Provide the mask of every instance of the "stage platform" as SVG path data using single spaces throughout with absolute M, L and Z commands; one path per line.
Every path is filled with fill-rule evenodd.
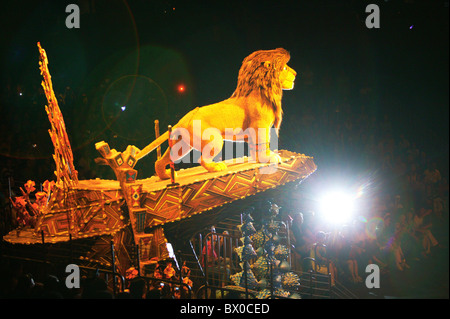
M 22 229 L 18 236 L 16 229 L 3 237 L 7 242 L 21 244 L 53 243 L 81 238 L 114 234 L 131 224 L 137 242 L 140 235 L 146 236 L 152 228 L 189 217 L 228 203 L 295 181 L 299 182 L 306 178 L 317 169 L 312 157 L 287 151 L 281 149 L 282 164 L 273 165 L 251 162 L 246 157 L 227 161 L 227 169 L 219 172 L 207 172 L 202 166 L 179 170 L 174 184 L 169 180 L 161 180 L 156 176 L 124 184 L 118 181 L 97 179 L 93 180 L 79 180 L 76 186 L 65 189 L 59 189 L 53 193 L 45 212 L 39 219 L 35 228 Z

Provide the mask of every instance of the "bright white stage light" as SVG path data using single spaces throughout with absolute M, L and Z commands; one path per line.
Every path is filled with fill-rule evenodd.
M 343 224 L 350 221 L 353 215 L 355 208 L 355 197 L 343 191 L 332 191 L 325 194 L 320 200 L 319 204 L 320 214 L 325 221 L 329 223 L 336 224 Z

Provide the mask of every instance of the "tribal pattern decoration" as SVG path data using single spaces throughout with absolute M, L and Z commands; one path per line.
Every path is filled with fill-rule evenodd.
M 36 233 L 43 231 L 45 236 L 51 241 L 68 239 L 69 235 L 73 239 L 95 236 L 114 233 L 122 229 L 128 224 L 128 220 L 123 216 L 122 209 L 126 202 L 121 192 L 117 189 L 107 190 L 99 190 L 72 188 L 68 190 L 56 189 L 53 193 L 44 213 L 36 225 Z
M 145 192 L 147 180 L 143 180 L 141 206 L 146 212 L 145 222 L 141 218 L 142 211 L 139 209 L 139 222 L 137 213 L 130 215 L 132 224 L 140 225 L 134 229 L 137 233 L 150 228 L 193 216 L 194 215 L 255 194 L 288 183 L 305 179 L 317 169 L 312 157 L 285 151 L 279 151 L 283 161 L 271 174 L 264 174 L 260 171 L 268 167 L 259 166 L 233 171 L 232 173 L 212 174 L 211 178 L 204 178 L 188 183 L 182 183 L 180 177 L 180 184 L 175 187 L 167 186 L 157 190 Z M 183 176 L 181 171 L 179 177 Z

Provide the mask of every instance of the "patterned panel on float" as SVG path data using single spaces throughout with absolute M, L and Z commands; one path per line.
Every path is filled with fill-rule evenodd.
M 143 236 L 139 237 L 138 243 L 139 245 L 139 257 L 140 261 L 145 262 L 151 259 L 153 256 L 151 255 L 152 249 L 151 249 L 153 241 L 152 240 L 153 238 L 153 234 L 149 234 L 151 235 Z
M 129 254 L 131 250 L 130 247 L 133 247 L 134 243 L 134 239 L 133 232 L 131 227 L 126 227 L 120 231 L 115 234 L 113 240 L 114 244 L 114 248 L 116 256 L 115 260 L 116 262 L 116 271 L 124 275 L 126 271 L 131 266 L 136 264 L 136 257 Z
M 315 171 L 316 167 L 311 158 L 292 153 L 286 152 L 284 161 L 276 167 L 274 166 L 266 166 L 228 173 L 203 180 L 197 180 L 191 183 L 183 185 L 179 185 L 175 188 L 171 187 L 143 194 L 144 198 L 142 207 L 147 211 L 145 223 L 147 227 L 152 227 L 166 223 L 182 219 L 242 198 L 253 195 L 259 192 L 269 189 L 300 179 L 305 178 Z
M 186 215 L 193 211 L 201 211 L 218 205 L 224 201 L 230 200 L 226 193 L 218 193 L 212 192 L 210 188 L 213 184 L 213 180 L 206 180 L 208 181 L 198 182 L 185 186 L 183 190 L 182 203 L 182 207 Z
M 144 194 L 143 207 L 147 210 L 148 214 L 146 218 L 146 227 L 151 227 L 159 224 L 167 222 L 165 221 L 173 220 L 178 217 L 180 206 L 181 188 L 173 188 L 169 187 L 164 189 L 157 192 L 151 192 Z
M 214 180 L 213 184 L 210 189 L 211 193 L 219 194 L 222 192 L 230 198 L 238 199 L 250 195 L 248 194 L 253 194 L 254 191 L 251 186 L 253 185 L 255 178 L 255 170 L 248 170 L 250 171 L 245 171 L 218 178 Z
M 57 202 L 53 200 L 51 208 L 56 208 L 43 216 L 39 222 L 36 229 L 38 232 L 42 230 L 45 236 L 56 237 L 67 237 L 71 234 L 72 238 L 76 238 L 99 235 L 119 230 L 125 226 L 125 221 L 121 213 L 120 207 L 125 204 L 125 200 L 117 190 L 100 191 L 77 189 L 75 190 L 69 190 L 63 195 L 63 199 Z
M 253 194 L 254 190 L 251 187 L 254 181 L 254 173 L 240 172 L 236 174 L 227 175 L 218 177 L 214 179 L 201 182 L 194 183 L 186 186 L 183 191 L 182 204 L 182 212 L 179 218 L 183 218 L 224 204 L 231 201 Z

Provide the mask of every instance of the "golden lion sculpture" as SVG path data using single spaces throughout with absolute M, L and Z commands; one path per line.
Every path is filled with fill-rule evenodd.
M 239 73 L 237 87 L 231 97 L 223 101 L 194 109 L 185 115 L 173 128 L 169 147 L 162 157 L 155 164 L 155 170 L 160 179 L 170 179 L 170 170 L 166 170 L 167 165 L 181 158 L 194 148 L 201 152 L 200 163 L 207 171 L 220 171 L 226 169 L 226 164 L 222 162 L 213 162 L 214 158 L 222 149 L 225 140 L 248 141 L 251 158 L 259 162 L 279 163 L 281 159 L 278 155 L 270 150 L 270 129 L 274 126 L 277 136 L 282 120 L 283 113 L 281 104 L 282 90 L 293 90 L 296 74 L 295 70 L 286 65 L 290 59 L 290 53 L 281 47 L 274 50 L 262 50 L 254 52 L 243 60 Z M 138 160 L 152 151 L 169 138 L 169 132 L 166 132 L 138 153 L 136 159 Z

